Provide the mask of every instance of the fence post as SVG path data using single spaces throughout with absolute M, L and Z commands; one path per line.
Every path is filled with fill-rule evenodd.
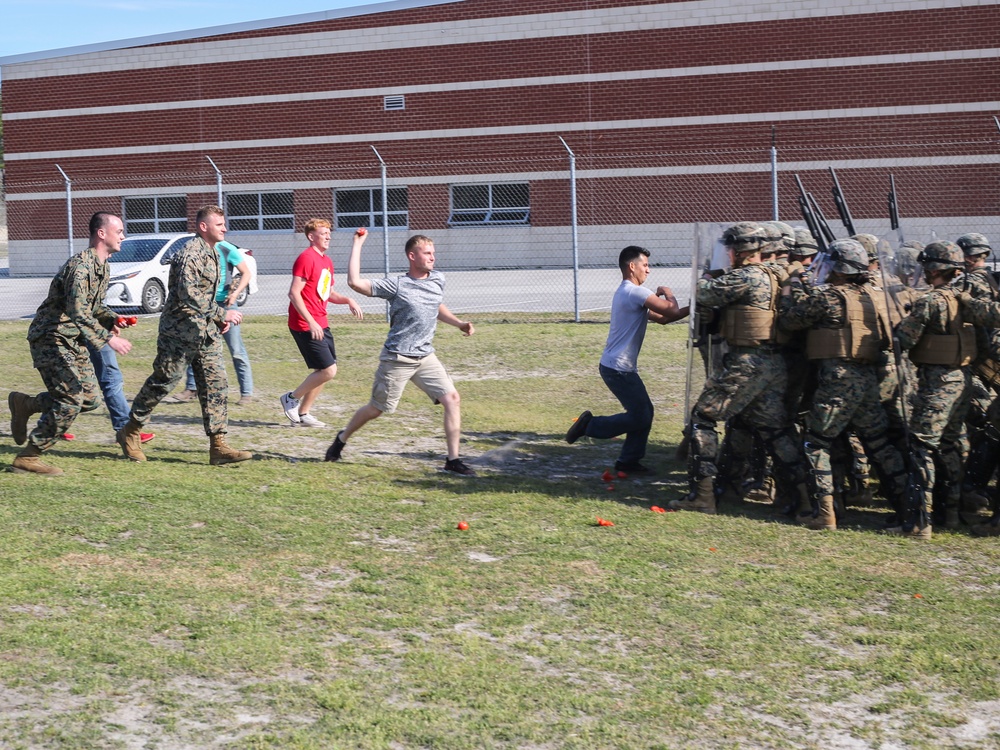
M 777 154 L 776 144 L 775 127 L 772 125 L 771 138 L 771 147 L 770 151 L 771 159 L 772 204 L 772 209 L 773 221 L 779 221 L 778 194 Z
M 379 161 L 381 172 L 382 206 L 382 218 L 384 261 L 385 276 L 389 277 L 390 269 L 388 228 L 387 191 L 387 174 L 386 165 L 376 148 L 372 145 L 371 147 Z M 388 322 L 390 318 L 389 304 L 387 300 L 386 305 L 386 321 Z
M 563 138 L 558 136 L 569 156 L 571 219 L 574 298 L 574 321 L 580 323 L 579 294 L 579 262 L 576 183 L 576 163 L 575 154 Z
M 215 171 L 216 175 L 217 199 L 217 205 L 225 210 L 225 206 L 223 204 L 223 188 L 222 190 L 223 180 L 222 173 L 210 156 L 206 155 L 206 159 L 208 160 Z
M 63 177 L 65 182 L 66 197 L 68 237 L 68 257 L 72 258 L 74 254 L 73 231 L 72 191 L 71 180 L 60 166 L 56 164 L 57 169 Z

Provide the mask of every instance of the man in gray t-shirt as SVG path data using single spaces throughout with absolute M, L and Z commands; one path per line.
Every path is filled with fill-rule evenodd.
M 381 353 L 370 402 L 355 413 L 345 428 L 336 436 L 325 457 L 327 461 L 337 461 L 351 435 L 372 419 L 395 411 L 406 384 L 411 381 L 444 409 L 444 425 L 448 455 L 444 470 L 469 476 L 476 473 L 459 458 L 461 423 L 459 393 L 434 353 L 433 338 L 438 320 L 457 327 L 468 337 L 474 333 L 473 324 L 456 317 L 443 303 L 444 275 L 434 270 L 435 248 L 431 239 L 421 235 L 412 236 L 404 246 L 410 267 L 406 274 L 391 278 L 368 280 L 360 277 L 360 252 L 368 231 L 361 227 L 355 234 L 348 265 L 348 285 L 359 294 L 389 300 L 390 329 Z
M 644 473 L 650 470 L 640 462 L 644 456 L 653 419 L 653 406 L 637 368 L 637 360 L 644 338 L 648 320 L 664 324 L 683 318 L 688 314 L 688 307 L 680 308 L 672 292 L 666 287 L 659 287 L 654 293 L 642 286 L 649 274 L 649 251 L 639 246 L 628 246 L 620 253 L 618 261 L 623 280 L 613 296 L 609 333 L 599 368 L 602 379 L 624 408 L 624 412 L 611 416 L 595 416 L 588 410 L 581 413 L 566 435 L 566 441 L 571 444 L 584 435 L 604 440 L 626 434 L 615 469 L 627 473 Z

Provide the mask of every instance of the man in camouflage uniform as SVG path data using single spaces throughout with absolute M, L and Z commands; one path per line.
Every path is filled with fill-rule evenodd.
M 807 272 L 818 252 L 818 244 L 809 229 L 800 227 L 794 229 L 794 243 L 789 252 L 789 263 L 799 263 Z M 806 275 L 800 274 L 800 278 L 805 282 L 809 279 Z
M 87 344 L 100 351 L 106 345 L 122 356 L 130 351 L 131 343 L 118 335 L 117 316 L 104 305 L 109 279 L 108 257 L 119 251 L 124 235 L 123 221 L 112 213 L 98 212 L 90 220 L 90 247 L 64 263 L 51 282 L 47 298 L 38 309 L 28 331 L 28 339 L 34 368 L 38 369 L 47 390 L 33 397 L 17 392 L 9 393 L 8 402 L 11 413 L 11 431 L 17 445 L 28 443 L 13 461 L 13 471 L 59 476 L 63 471 L 43 463 L 39 457 L 67 432 L 79 413 L 96 409 L 101 403 L 98 385 Z M 27 435 L 27 420 L 35 412 L 43 412 L 36 427 Z
M 239 310 L 228 310 L 217 303 L 216 296 L 221 274 L 220 259 L 214 245 L 224 239 L 226 231 L 224 211 L 216 206 L 206 206 L 199 210 L 196 219 L 197 235 L 178 252 L 171 264 L 166 305 L 161 316 L 153 371 L 133 401 L 129 423 L 116 434 L 125 457 L 138 462 L 147 460 L 140 446 L 140 429 L 150 418 L 152 411 L 174 388 L 185 375 L 189 364 L 193 367 L 205 432 L 210 438 L 210 464 L 219 465 L 249 460 L 253 454 L 231 448 L 226 442 L 228 385 L 221 348 L 222 333 L 243 320 Z
M 971 375 L 969 366 L 976 356 L 976 338 L 974 328 L 964 315 L 952 284 L 965 265 L 962 250 L 952 242 L 935 242 L 926 246 L 918 260 L 923 264 L 925 279 L 932 289 L 913 303 L 912 310 L 897 326 L 896 335 L 903 349 L 909 350 L 911 361 L 917 366 L 918 386 L 910 423 L 910 433 L 924 496 L 923 516 L 918 524 L 905 523 L 887 529 L 888 533 L 927 539 L 932 533 L 931 510 L 937 511 L 938 522 L 944 521 L 947 528 L 957 528 L 963 464 L 967 450 L 964 424 L 969 406 Z M 934 506 L 934 491 L 937 481 L 942 485 L 943 508 Z
M 777 272 L 764 266 L 760 260 L 760 248 L 767 239 L 760 224 L 741 222 L 724 231 L 723 240 L 730 254 L 732 269 L 717 278 L 706 275 L 699 281 L 695 290 L 697 305 L 721 309 L 721 332 L 729 347 L 720 374 L 709 378 L 691 414 L 688 476 L 692 490 L 686 498 L 671 502 L 672 508 L 710 513 L 716 512 L 715 484 L 719 469 L 717 464 L 719 451 L 716 425 L 737 415 L 763 440 L 778 470 L 784 473 L 803 501 L 808 502 L 804 457 L 794 435 L 783 401 L 787 383 L 787 373 L 779 345 L 775 322 L 780 281 Z
M 1000 347 L 1000 337 L 991 327 L 977 326 L 977 356 L 972 365 L 972 390 L 967 424 L 970 447 L 962 494 L 962 516 L 973 523 L 980 509 L 988 506 L 987 487 L 1000 459 L 1000 435 L 987 416 L 994 397 L 993 389 L 1000 385 L 1000 369 L 997 364 Z M 987 238 L 979 233 L 969 233 L 958 238 L 955 243 L 963 250 L 965 261 L 965 274 L 960 283 L 962 290 L 974 298 L 990 301 L 1000 300 L 1000 288 L 986 263 L 992 249 Z
M 864 246 L 850 239 L 832 242 L 829 249 L 833 265 L 827 283 L 809 291 L 799 280 L 797 270 L 793 268 L 789 283 L 782 290 L 779 326 L 790 331 L 808 330 L 805 355 L 818 366 L 817 385 L 805 423 L 804 447 L 811 469 L 812 511 L 799 516 L 800 522 L 813 529 L 836 529 L 834 487 L 830 451 L 833 441 L 847 429 L 853 430 L 891 481 L 894 496 L 901 499 L 906 489 L 906 474 L 903 458 L 888 440 L 888 420 L 880 404 L 876 366 L 891 339 L 891 326 L 882 293 L 871 284 L 867 273 L 868 261 Z

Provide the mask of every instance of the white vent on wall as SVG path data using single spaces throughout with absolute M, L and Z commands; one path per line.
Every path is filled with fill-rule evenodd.
M 384 111 L 401 110 L 405 110 L 405 97 L 401 95 L 384 96 Z

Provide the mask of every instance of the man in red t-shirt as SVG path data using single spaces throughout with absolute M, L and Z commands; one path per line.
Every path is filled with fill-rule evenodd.
M 337 370 L 334 340 L 327 319 L 327 302 L 348 305 L 351 313 L 360 319 L 364 316 L 357 301 L 333 291 L 334 269 L 332 261 L 327 255 L 331 238 L 331 223 L 327 220 L 313 218 L 305 225 L 304 232 L 310 243 L 309 248 L 302 252 L 293 265 L 289 300 L 288 323 L 290 331 L 307 365 L 313 372 L 294 390 L 280 397 L 281 406 L 287 418 L 294 424 L 311 427 L 327 426 L 308 412 L 326 383 L 334 378 Z

